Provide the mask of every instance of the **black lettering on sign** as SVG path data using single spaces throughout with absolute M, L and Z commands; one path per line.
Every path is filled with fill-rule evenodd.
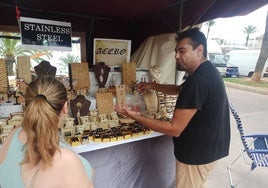
M 122 55 L 126 54 L 127 50 L 126 49 L 110 48 L 97 48 L 95 52 L 97 54 L 101 54 L 116 55 Z

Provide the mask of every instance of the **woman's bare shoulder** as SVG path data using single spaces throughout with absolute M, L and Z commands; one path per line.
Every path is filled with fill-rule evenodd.
M 71 187 L 71 185 L 75 186 L 75 187 L 79 185 L 79 187 L 89 187 L 90 183 L 90 181 L 87 176 L 85 169 L 77 154 L 70 150 L 66 148 L 60 148 L 60 152 L 59 152 L 55 155 L 54 162 L 53 166 L 60 171 L 62 178 L 63 183 Z
M 3 143 L 0 147 L 0 162 L 1 164 L 4 160 L 7 154 L 10 144 L 14 134 L 19 128 L 18 126 L 17 128 L 13 129 L 9 134 L 5 140 L 4 145 Z
M 76 162 L 80 162 L 80 161 L 76 153 L 73 151 L 67 148 L 60 147 L 59 150 L 60 151 L 56 153 L 55 160 L 58 160 L 58 162 L 67 163 L 65 162 L 72 161 L 72 163 Z

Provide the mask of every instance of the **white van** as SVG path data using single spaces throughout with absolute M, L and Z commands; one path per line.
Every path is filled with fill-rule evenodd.
M 230 57 L 229 58 L 228 64 L 238 66 L 239 70 L 239 74 L 242 76 L 250 77 L 253 75 L 255 68 L 260 52 L 260 50 L 233 50 L 226 54 Z M 264 77 L 268 76 L 266 72 L 268 64 L 268 60 L 267 60 L 264 67 L 263 74 Z
M 207 42 L 208 60 L 210 60 L 216 67 L 221 74 L 222 76 L 226 76 L 227 63 L 228 59 L 227 59 L 225 54 L 223 54 L 222 50 L 219 44 L 214 40 L 212 40 L 208 39 Z

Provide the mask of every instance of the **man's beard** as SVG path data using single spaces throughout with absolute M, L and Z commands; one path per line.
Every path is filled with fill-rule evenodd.
M 176 70 L 179 71 L 184 71 L 186 70 L 177 63 L 176 66 Z

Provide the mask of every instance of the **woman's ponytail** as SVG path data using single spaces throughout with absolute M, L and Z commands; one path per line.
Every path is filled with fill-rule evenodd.
M 36 164 L 42 161 L 45 167 L 52 165 L 52 160 L 55 153 L 58 149 L 59 141 L 58 133 L 59 115 L 64 105 L 67 100 L 67 95 L 66 90 L 63 84 L 59 81 L 53 78 L 45 77 L 47 78 L 38 78 L 28 86 L 26 93 L 26 107 L 24 113 L 24 118 L 22 126 L 25 131 L 27 135 L 27 142 L 25 146 L 25 156 L 21 164 L 32 162 Z

